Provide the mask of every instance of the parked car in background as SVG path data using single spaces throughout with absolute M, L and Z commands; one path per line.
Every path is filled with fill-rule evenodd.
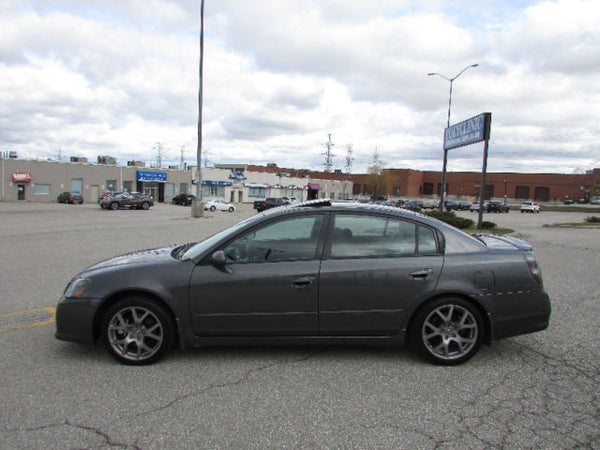
M 565 205 L 569 205 L 574 204 L 574 199 L 569 196 L 565 196 L 563 202 Z
M 470 210 L 471 202 L 463 201 L 461 201 L 457 202 L 459 203 L 458 209 L 461 210 L 469 211 Z
M 213 211 L 218 210 L 222 211 L 235 212 L 235 207 L 232 203 L 222 200 L 218 199 L 216 200 L 210 200 L 206 202 L 203 209 Z
M 262 200 L 254 201 L 254 208 L 259 212 L 265 211 L 265 210 L 281 206 L 289 205 L 290 201 L 284 198 L 267 198 L 266 200 Z
M 593 196 L 592 198 L 591 196 L 590 203 L 593 204 L 600 204 L 600 196 Z
M 508 213 L 509 211 L 509 206 L 506 204 L 502 202 L 496 201 L 491 201 L 486 204 L 488 205 L 487 206 L 486 211 L 492 213 L 490 212 L 497 213 Z
M 75 192 L 63 192 L 57 196 L 57 203 L 78 204 L 83 204 L 84 200 L 83 196 L 79 193 Z
M 111 196 L 115 196 L 121 194 L 121 192 L 107 191 L 103 192 L 98 198 L 98 203 L 101 203 L 101 201 Z
M 469 211 L 474 212 L 478 212 L 480 208 L 480 202 L 478 201 L 474 202 L 472 202 L 469 208 Z M 488 210 L 487 209 L 488 202 L 484 202 L 483 209 L 484 212 Z
M 460 205 L 459 202 L 455 201 L 448 200 L 444 201 L 444 208 L 446 211 L 459 210 Z
M 523 213 L 539 213 L 541 209 L 539 205 L 536 202 L 532 201 L 527 201 L 523 202 L 520 208 L 520 212 Z
M 412 200 L 406 200 L 408 201 L 404 201 L 400 208 L 416 212 L 421 212 L 421 208 L 419 204 L 419 202 Z
M 124 192 L 119 194 L 109 196 L 101 200 L 100 205 L 103 209 L 108 209 L 117 210 L 121 208 L 138 209 L 146 210 L 155 205 L 154 204 L 153 198 L 148 194 L 132 192 Z
M 221 345 L 317 344 L 400 345 L 408 342 L 419 354 L 440 365 L 460 365 L 475 355 L 481 346 L 498 339 L 547 329 L 552 307 L 531 245 L 514 237 L 493 235 L 472 236 L 438 220 L 398 208 L 317 200 L 274 209 L 239 223 L 200 242 L 130 253 L 98 263 L 75 276 L 68 284 L 56 308 L 56 339 L 92 343 L 99 338 L 116 361 L 137 366 L 156 362 L 176 344 L 179 348 Z
M 183 194 L 179 194 L 172 199 L 172 203 L 176 205 L 180 205 L 187 206 L 191 205 L 196 198 L 196 196 L 189 194 L 181 193 Z
M 422 208 L 425 209 L 437 209 L 439 204 L 440 203 L 433 200 L 424 200 L 423 203 Z

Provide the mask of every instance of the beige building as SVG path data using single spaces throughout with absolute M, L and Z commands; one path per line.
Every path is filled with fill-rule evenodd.
M 86 202 L 96 202 L 99 196 L 106 191 L 146 192 L 152 195 L 157 202 L 171 202 L 172 198 L 181 193 L 196 194 L 196 185 L 197 175 L 195 166 L 187 170 L 156 168 L 147 168 L 137 162 L 126 166 L 80 162 L 40 161 L 9 158 L 2 158 L 0 162 L 1 201 L 55 202 L 58 195 L 63 192 L 77 192 L 82 194 Z M 203 199 L 221 199 L 235 203 L 248 203 L 269 197 L 283 197 L 294 198 L 300 201 L 315 198 L 329 197 L 337 200 L 350 199 L 352 192 L 352 181 L 324 180 L 305 176 L 299 177 L 287 172 L 272 173 L 250 172 L 247 165 L 218 165 L 214 168 L 203 168 L 201 172 Z

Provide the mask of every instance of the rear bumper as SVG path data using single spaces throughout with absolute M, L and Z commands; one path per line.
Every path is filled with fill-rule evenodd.
M 491 340 L 495 340 L 544 330 L 549 327 L 551 312 L 551 304 L 548 294 L 543 290 L 516 294 L 515 298 L 511 299 L 510 304 L 504 305 L 500 301 L 496 306 L 496 312 L 491 316 L 492 326 Z

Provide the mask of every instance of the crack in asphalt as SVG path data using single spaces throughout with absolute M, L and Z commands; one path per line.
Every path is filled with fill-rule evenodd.
M 596 374 L 591 374 L 562 358 L 553 357 L 524 343 L 510 343 L 516 351 L 514 357 L 527 366 L 538 370 L 524 372 L 522 366 L 516 365 L 500 379 L 493 383 L 484 383 L 468 393 L 472 398 L 462 401 L 454 399 L 458 406 L 445 405 L 455 416 L 456 421 L 449 429 L 450 436 L 440 436 L 439 423 L 430 425 L 420 420 L 418 425 L 406 426 L 399 414 L 391 414 L 369 423 L 354 423 L 356 427 L 373 432 L 384 429 L 388 429 L 402 434 L 413 433 L 426 439 L 430 448 L 551 448 L 556 445 L 565 448 L 600 448 L 600 380 Z M 522 381 L 523 374 L 532 378 Z M 556 440 L 558 434 L 562 439 L 558 445 Z M 568 384 L 572 389 L 563 389 Z M 500 349 L 496 349 L 499 354 L 504 352 Z
M 178 403 L 187 399 L 203 395 L 213 390 L 228 387 L 239 385 L 247 381 L 253 374 L 267 370 L 273 367 L 297 363 L 306 361 L 319 354 L 321 351 L 315 351 L 301 357 L 283 361 L 278 361 L 255 368 L 249 369 L 236 380 L 220 383 L 211 383 L 204 388 L 175 398 L 163 405 L 139 413 L 138 416 L 144 416 L 159 412 L 169 408 Z
M 86 447 L 84 448 L 107 448 L 105 447 L 128 449 L 143 450 L 137 445 L 127 444 L 114 441 L 110 435 L 98 428 L 81 424 L 75 423 L 69 420 L 66 420 L 60 423 L 42 425 L 35 427 L 17 428 L 4 430 L 8 432 L 33 432 L 49 430 L 55 430 L 59 428 L 65 427 L 92 433 L 100 437 L 104 441 L 97 445 Z
M 321 351 L 315 351 L 297 358 L 291 359 L 284 361 L 278 361 L 247 370 L 237 379 L 229 382 L 219 383 L 212 383 L 202 389 L 178 397 L 161 406 L 136 414 L 136 417 L 145 416 L 163 411 L 186 399 L 203 395 L 212 390 L 239 385 L 249 380 L 252 375 L 269 369 L 274 367 L 306 361 L 319 354 Z M 135 444 L 128 444 L 115 441 L 110 434 L 102 430 L 102 429 L 73 422 L 69 420 L 59 423 L 42 425 L 35 427 L 13 428 L 5 429 L 6 432 L 13 432 L 18 433 L 51 430 L 63 427 L 70 427 L 81 430 L 91 432 L 102 438 L 103 440 L 102 444 L 91 446 L 85 448 L 104 448 L 107 446 L 112 448 L 133 449 L 140 450 L 143 448 Z

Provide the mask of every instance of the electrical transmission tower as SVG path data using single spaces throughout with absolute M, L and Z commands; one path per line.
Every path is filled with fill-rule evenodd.
M 324 144 L 326 148 L 326 152 L 322 154 L 326 157 L 326 160 L 324 164 L 325 168 L 324 172 L 330 172 L 332 171 L 333 163 L 333 157 L 336 156 L 332 153 L 332 149 L 334 145 L 332 142 L 331 138 L 332 134 L 328 134 L 328 140 L 329 141 Z
M 162 150 L 163 148 L 162 143 L 158 142 L 157 143 L 154 148 L 154 150 L 156 150 L 157 157 L 156 158 L 157 163 L 157 167 L 162 167 Z
M 346 159 L 346 163 L 345 170 L 347 174 L 351 174 L 353 161 L 354 161 L 353 153 L 353 149 L 351 144 L 347 144 Z
M 184 170 L 185 168 L 185 159 L 184 155 L 185 149 L 185 145 L 183 145 L 181 146 L 180 159 L 180 165 L 179 163 L 180 170 Z

